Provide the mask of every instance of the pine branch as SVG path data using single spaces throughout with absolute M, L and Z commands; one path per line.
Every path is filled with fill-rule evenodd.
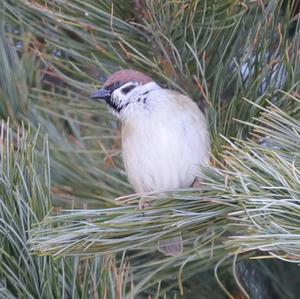
M 165 193 L 144 195 L 142 199 L 135 197 L 120 200 L 120 206 L 115 208 L 91 210 L 66 210 L 55 216 L 49 216 L 32 231 L 31 244 L 35 252 L 57 256 L 63 255 L 104 255 L 110 253 L 142 249 L 144 254 L 156 251 L 158 240 L 170 237 L 180 232 L 183 237 L 184 251 L 182 257 L 164 258 L 156 253 L 149 264 L 141 262 L 139 268 L 148 268 L 155 263 L 160 277 L 177 267 L 184 267 L 188 277 L 197 269 L 204 268 L 203 264 L 208 260 L 215 263 L 226 254 L 233 257 L 238 254 L 259 250 L 278 258 L 288 261 L 298 263 L 300 258 L 299 233 L 300 210 L 299 201 L 300 174 L 298 170 L 300 163 L 299 155 L 300 133 L 299 113 L 292 117 L 279 108 L 270 103 L 268 108 L 258 107 L 263 111 L 253 125 L 253 138 L 246 141 L 237 140 L 229 146 L 224 155 L 226 167 L 218 170 L 214 168 L 208 169 L 201 175 L 202 185 L 201 189 L 179 190 Z M 299 99 L 289 96 L 290 106 L 295 108 L 299 112 Z M 141 210 L 138 205 L 140 200 L 148 202 L 150 206 Z
M 74 286 L 72 270 L 82 264 L 71 261 L 65 276 L 75 297 L 89 295 L 90 289 L 104 296 L 116 297 L 116 262 L 126 277 L 128 265 L 107 256 L 114 252 L 129 251 L 134 283 L 131 295 L 139 293 L 146 289 L 153 295 L 194 283 L 200 272 L 206 282 L 208 272 L 221 260 L 231 264 L 233 255 L 242 252 L 251 252 L 258 248 L 280 258 L 292 261 L 299 261 L 298 242 L 298 170 L 298 131 L 299 107 L 297 98 L 299 93 L 299 36 L 295 33 L 299 27 L 293 1 L 284 6 L 276 0 L 255 2 L 219 1 L 135 1 L 135 6 L 128 1 L 87 1 L 22 1 L 4 0 L 0 5 L 1 17 L 0 72 L 0 114 L 3 119 L 10 117 L 14 133 L 25 119 L 35 133 L 39 126 L 40 134 L 36 141 L 37 147 L 41 151 L 45 133 L 48 137 L 50 155 L 51 195 L 55 205 L 81 209 L 65 211 L 48 217 L 31 232 L 33 247 L 43 253 L 91 255 L 102 253 L 105 257 L 89 259 L 83 273 L 93 273 L 93 280 L 99 282 L 96 289 L 91 281 L 86 278 L 86 284 Z M 132 192 L 127 182 L 120 157 L 118 126 L 102 106 L 93 105 L 86 101 L 87 95 L 105 80 L 106 76 L 118 68 L 135 68 L 146 72 L 162 85 L 190 95 L 201 105 L 207 107 L 212 139 L 213 167 L 205 172 L 202 188 L 195 190 L 177 190 L 163 194 L 151 194 L 145 199 L 151 202 L 151 207 L 140 211 L 138 198 L 128 197 L 127 201 L 113 200 Z M 163 258 L 156 254 L 157 240 L 184 231 L 185 254 L 178 258 Z M 169 275 L 179 272 L 178 282 L 170 281 Z M 118 289 L 129 296 L 122 283 Z M 285 298 L 289 288 L 279 290 Z M 15 290 L 9 286 L 5 289 L 8 295 Z M 201 291 L 195 291 L 198 298 L 205 288 L 201 284 Z M 149 288 L 158 282 L 158 290 Z M 200 286 L 198 279 L 192 289 Z M 279 93 L 278 89 L 284 90 L 287 94 Z M 105 266 L 113 272 L 106 273 Z

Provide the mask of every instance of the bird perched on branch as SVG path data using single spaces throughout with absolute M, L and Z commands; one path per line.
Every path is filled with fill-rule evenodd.
M 176 91 L 162 88 L 149 77 L 141 72 L 130 70 L 122 70 L 114 73 L 109 77 L 102 88 L 91 95 L 92 99 L 105 101 L 110 112 L 114 114 L 122 123 L 122 156 L 129 181 L 137 193 L 142 193 L 152 191 L 163 191 L 181 188 L 190 187 L 195 179 L 199 166 L 207 164 L 209 160 L 210 141 L 206 118 L 192 99 Z M 182 253 L 182 245 L 181 236 L 159 241 L 159 250 L 166 255 L 176 256 Z

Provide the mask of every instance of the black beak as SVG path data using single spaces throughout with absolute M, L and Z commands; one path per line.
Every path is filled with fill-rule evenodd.
M 96 100 L 105 100 L 105 101 L 109 100 L 111 96 L 111 92 L 110 90 L 106 88 L 101 88 L 103 89 L 98 90 L 90 95 L 90 98 Z

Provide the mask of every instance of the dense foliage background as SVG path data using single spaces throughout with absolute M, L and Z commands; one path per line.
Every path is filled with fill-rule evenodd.
M 300 100 L 299 1 L 270 1 L 202 0 L 170 1 L 140 0 L 132 1 L 3 0 L 0 5 L 0 115 L 1 119 L 0 148 L 0 298 L 290 298 L 296 298 L 299 293 L 300 228 Z M 207 114 L 211 133 L 212 155 L 210 167 L 198 172 L 203 184 L 198 188 L 148 195 L 143 199 L 152 203 L 144 210 L 139 209 L 140 198 L 131 194 L 120 156 L 120 127 L 104 106 L 88 100 L 88 95 L 102 84 L 110 73 L 123 68 L 132 68 L 146 72 L 163 86 L 178 90 L 192 97 Z M 184 254 L 178 257 L 166 257 L 157 252 L 158 240 L 180 232 L 184 237 Z

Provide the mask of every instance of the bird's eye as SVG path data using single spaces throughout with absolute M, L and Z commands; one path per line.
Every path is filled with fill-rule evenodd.
M 130 85 L 128 86 L 127 86 L 121 89 L 121 92 L 125 95 L 137 86 L 133 85 Z

